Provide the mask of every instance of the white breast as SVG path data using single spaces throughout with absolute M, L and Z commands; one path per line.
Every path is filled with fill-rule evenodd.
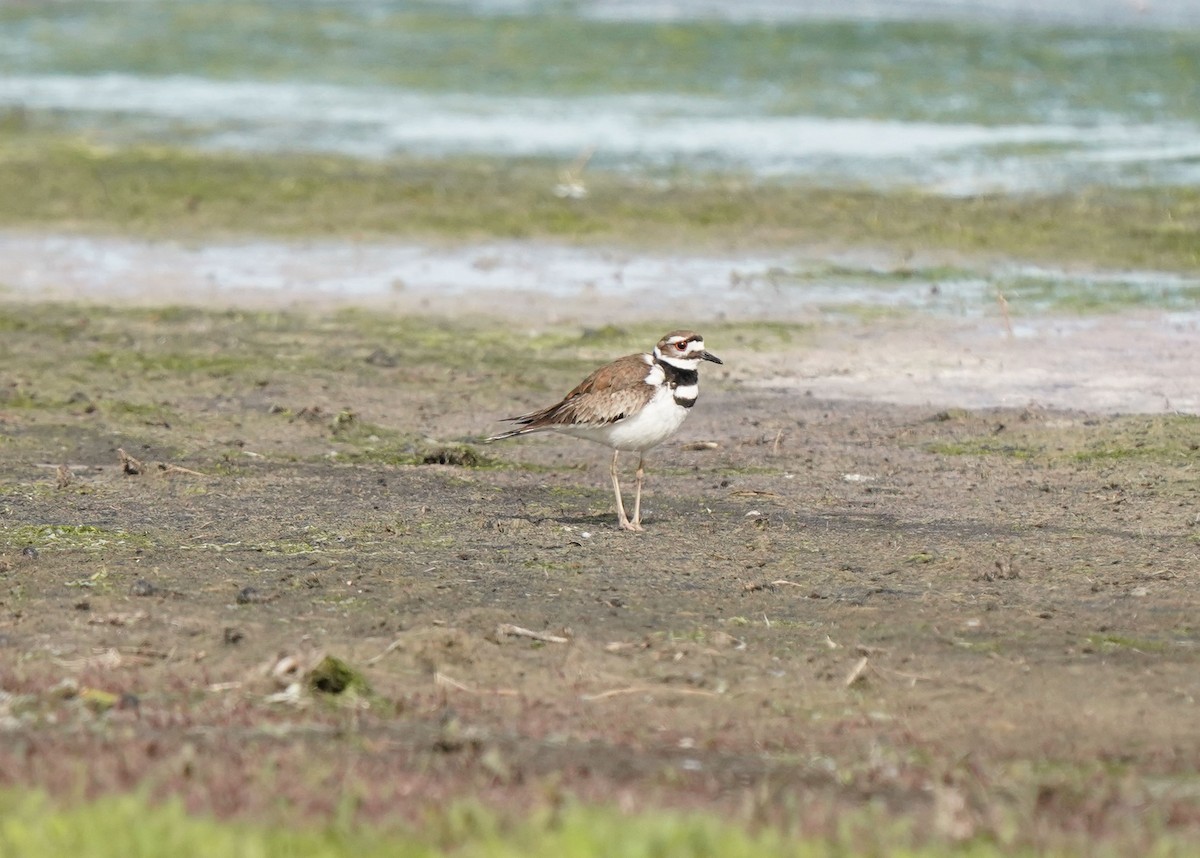
M 665 386 L 659 388 L 651 400 L 639 412 L 616 423 L 604 426 L 590 427 L 575 426 L 558 428 L 562 432 L 602 443 L 618 450 L 643 452 L 662 443 L 677 431 L 691 410 L 676 404 L 671 390 Z
M 691 385 L 678 385 L 675 389 L 674 396 L 679 399 L 695 401 L 698 396 L 698 383 Z

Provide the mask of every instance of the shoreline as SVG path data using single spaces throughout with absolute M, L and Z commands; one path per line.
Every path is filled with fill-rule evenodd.
M 1106 413 L 1200 413 L 1200 396 L 1189 382 L 1192 367 L 1200 365 L 1200 312 L 1152 306 L 1130 306 L 1107 312 L 1069 313 L 1015 307 L 1007 318 L 983 280 L 962 298 L 945 295 L 919 277 L 867 280 L 902 264 L 893 253 L 866 250 L 833 255 L 811 248 L 788 255 L 765 253 L 692 255 L 513 241 L 447 245 L 389 242 L 243 240 L 219 242 L 179 242 L 2 231 L 0 247 L 10 266 L 4 297 L 9 305 L 42 301 L 331 313 L 343 308 L 363 308 L 399 316 L 442 317 L 473 325 L 518 324 L 527 330 L 642 325 L 658 319 L 667 324 L 781 323 L 805 332 L 797 341 L 764 352 L 749 351 L 731 378 L 750 387 L 839 399 L 952 408 L 1030 407 Z M 811 277 L 780 283 L 771 279 L 785 266 L 813 268 Z M 855 265 L 863 282 L 838 282 Z M 822 276 L 821 265 L 841 274 Z M 1141 278 L 1172 277 L 1151 272 Z

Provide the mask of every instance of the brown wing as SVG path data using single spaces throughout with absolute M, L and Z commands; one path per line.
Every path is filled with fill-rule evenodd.
M 653 395 L 655 388 L 643 382 L 651 370 L 644 354 L 635 354 L 626 356 L 598 369 L 582 381 L 559 402 L 546 408 L 523 415 L 506 419 L 521 424 L 522 428 L 498 435 L 496 439 L 569 425 L 601 426 L 615 422 L 643 407 Z

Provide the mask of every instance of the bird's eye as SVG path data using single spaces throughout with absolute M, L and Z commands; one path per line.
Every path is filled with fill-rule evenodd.
M 676 349 L 680 351 L 684 351 L 686 349 L 687 343 L 682 341 L 674 344 Z

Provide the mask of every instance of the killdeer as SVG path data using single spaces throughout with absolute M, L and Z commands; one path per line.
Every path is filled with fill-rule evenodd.
M 651 352 L 628 355 L 597 369 L 556 404 L 506 420 L 520 424 L 520 428 L 498 434 L 487 440 L 494 441 L 535 432 L 554 431 L 594 441 L 612 448 L 614 453 L 610 469 L 620 528 L 642 532 L 640 504 L 644 473 L 644 452 L 663 442 L 678 430 L 698 397 L 698 367 L 702 361 L 724 362 L 705 349 L 703 338 L 693 331 L 678 330 L 666 334 Z M 621 451 L 639 452 L 636 476 L 636 490 L 632 519 L 626 515 L 618 475 L 618 458 Z

